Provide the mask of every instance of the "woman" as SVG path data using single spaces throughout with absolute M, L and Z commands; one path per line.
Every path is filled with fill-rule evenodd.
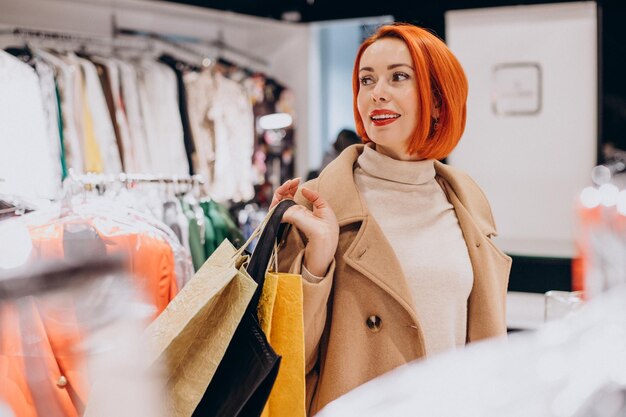
M 290 208 L 283 219 L 294 226 L 280 251 L 281 269 L 301 273 L 303 277 L 308 413 L 313 415 L 329 402 L 361 384 L 407 362 L 459 347 L 469 342 L 506 334 L 505 301 L 511 259 L 495 247 L 490 239 L 496 232 L 490 207 L 482 191 L 466 174 L 436 161 L 445 157 L 454 149 L 465 129 L 467 82 L 460 64 L 443 42 L 425 30 L 411 25 L 397 24 L 382 27 L 361 45 L 357 55 L 353 75 L 354 111 L 357 130 L 366 144 L 349 147 L 321 173 L 320 177 L 299 187 L 299 179 L 288 181 L 276 190 L 272 205 L 286 198 L 294 198 L 300 205 Z

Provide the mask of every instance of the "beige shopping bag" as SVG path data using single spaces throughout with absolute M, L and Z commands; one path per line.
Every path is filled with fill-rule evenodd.
M 146 333 L 154 349 L 152 353 L 154 362 L 164 359 L 166 366 L 166 379 L 165 396 L 167 416 L 190 417 L 206 390 L 253 295 L 257 285 L 248 275 L 243 265 L 247 258 L 241 255 L 226 239 L 163 312 L 147 329 Z
M 109 417 L 113 415 L 120 417 L 143 415 L 170 417 L 190 417 L 203 397 L 255 292 L 257 285 L 247 272 L 246 268 L 249 257 L 243 255 L 243 251 L 260 235 L 272 212 L 271 212 L 240 249 L 236 250 L 229 241 L 225 240 L 144 333 L 145 340 L 150 348 L 146 353 L 147 373 L 159 373 L 163 381 L 158 388 L 161 394 L 157 401 L 164 405 L 158 411 L 132 410 L 122 401 L 116 401 L 115 398 L 129 397 L 129 392 L 135 390 L 137 385 L 114 378 L 104 381 L 94 381 L 89 400 L 83 417 Z

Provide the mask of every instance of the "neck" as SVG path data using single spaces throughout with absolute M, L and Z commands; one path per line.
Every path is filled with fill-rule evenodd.
M 401 161 L 416 161 L 425 160 L 422 158 L 418 155 L 411 155 L 406 153 L 406 152 L 376 144 L 374 144 L 373 149 L 382 154 L 393 159 Z

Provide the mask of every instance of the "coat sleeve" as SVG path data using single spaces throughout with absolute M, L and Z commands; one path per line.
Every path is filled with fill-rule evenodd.
M 307 379 L 309 374 L 315 370 L 319 355 L 319 346 L 326 322 L 329 297 L 331 292 L 335 267 L 334 258 L 326 274 L 322 279 L 316 280 L 302 279 L 304 308 L 303 309 L 305 344 L 305 354 Z M 281 246 L 279 252 L 279 271 L 301 274 L 304 272 L 303 265 L 304 252 L 306 245 L 306 237 L 294 227 L 291 227 L 284 242 Z M 311 205 L 298 192 L 295 201 L 311 210 Z M 303 185 L 307 188 L 314 189 L 315 183 L 311 182 Z

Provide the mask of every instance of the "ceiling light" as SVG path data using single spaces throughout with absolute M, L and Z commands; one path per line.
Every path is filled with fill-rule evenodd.
M 302 18 L 302 17 L 299 11 L 287 11 L 282 13 L 282 20 L 292 22 L 300 22 Z
M 262 129 L 267 130 L 273 130 L 282 129 L 292 125 L 293 121 L 292 117 L 287 113 L 276 113 L 272 114 L 266 115 L 259 118 L 259 125 Z

